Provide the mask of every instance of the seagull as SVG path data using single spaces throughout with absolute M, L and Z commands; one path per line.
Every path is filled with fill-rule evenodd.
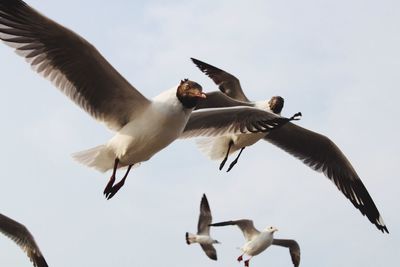
M 321 172 L 334 183 L 337 187 L 351 202 L 364 215 L 383 233 L 390 233 L 389 232 L 374 202 L 363 183 L 348 159 L 332 140 L 323 135 L 304 128 L 290 122 L 277 129 L 268 133 L 259 133 L 251 134 L 251 138 L 247 135 L 240 135 L 232 134 L 227 137 L 221 137 L 206 139 L 199 142 L 201 150 L 206 151 L 211 158 L 220 158 L 239 149 L 243 150 L 244 147 L 253 144 L 262 139 L 282 149 L 300 160 L 315 171 Z M 210 94 L 210 101 L 204 102 L 200 108 L 219 107 L 227 107 L 235 105 L 252 106 L 258 108 L 270 109 L 274 112 L 279 114 L 283 107 L 283 99 L 273 97 L 268 103 L 265 101 L 251 102 L 244 94 L 239 81 L 236 77 L 218 68 L 196 59 L 191 58 L 194 63 L 201 71 L 207 75 L 218 85 L 221 92 Z M 225 93 L 225 97 L 219 95 Z
M 48 267 L 48 265 L 40 250 L 35 241 L 33 236 L 25 226 L 0 213 L 0 231 L 5 235 L 14 241 L 28 256 L 35 267 Z
M 210 226 L 216 226 L 237 225 L 242 232 L 247 242 L 241 247 L 243 254 L 236 259 L 240 262 L 242 261 L 244 255 L 248 255 L 250 257 L 244 261 L 244 266 L 248 267 L 251 258 L 259 254 L 265 250 L 272 245 L 276 245 L 285 247 L 289 248 L 290 255 L 294 266 L 298 267 L 300 263 L 300 248 L 298 244 L 295 240 L 285 239 L 277 239 L 273 237 L 274 233 L 279 230 L 272 226 L 266 228 L 260 232 L 255 228 L 252 220 L 244 219 L 240 219 L 242 220 L 228 221 L 218 223 L 210 224 Z
M 124 184 L 131 168 L 147 160 L 178 138 L 201 136 L 217 136 L 228 133 L 269 131 L 295 118 L 288 119 L 269 112 L 265 112 L 249 107 L 234 107 L 204 110 L 192 113 L 199 100 L 207 98 L 201 86 L 195 82 L 185 79 L 171 89 L 164 91 L 152 99 L 148 99 L 115 70 L 109 62 L 87 41 L 72 31 L 44 16 L 20 0 L 1 0 L 0 5 L 0 39 L 15 49 L 18 54 L 24 57 L 35 71 L 49 80 L 73 101 L 94 118 L 103 123 L 116 133 L 107 143 L 72 155 L 77 161 L 102 172 L 112 170 L 112 174 L 103 192 L 107 199 L 112 198 Z M 126 168 L 125 174 L 119 182 L 115 184 L 116 174 L 118 168 Z
M 208 201 L 204 193 L 200 205 L 200 214 L 198 222 L 198 229 L 197 234 L 194 234 L 186 232 L 185 236 L 187 245 L 195 243 L 199 243 L 203 250 L 209 258 L 213 260 L 217 260 L 217 254 L 213 244 L 220 244 L 220 242 L 211 238 L 210 235 L 210 225 L 212 221 L 212 217 Z

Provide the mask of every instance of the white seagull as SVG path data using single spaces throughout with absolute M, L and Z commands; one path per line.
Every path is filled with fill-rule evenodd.
M 198 221 L 198 227 L 197 234 L 194 234 L 186 232 L 185 236 L 187 245 L 195 243 L 199 243 L 203 250 L 209 258 L 213 260 L 217 260 L 217 254 L 213 244 L 221 244 L 216 240 L 212 239 L 210 236 L 210 225 L 212 221 L 212 217 L 208 201 L 204 193 L 200 205 L 200 215 Z
M 35 241 L 34 238 L 27 228 L 23 225 L 0 213 L 0 231 L 5 235 L 14 241 L 28 256 L 35 267 L 48 267 L 48 265 L 40 250 Z
M 364 215 L 381 231 L 388 233 L 388 230 L 375 204 L 363 183 L 350 162 L 334 142 L 327 137 L 289 122 L 283 126 L 269 133 L 258 133 L 249 135 L 233 134 L 201 141 L 202 150 L 207 152 L 212 158 L 221 158 L 239 149 L 242 151 L 245 146 L 251 145 L 262 139 L 275 145 L 299 159 L 305 164 L 314 170 L 319 172 L 323 172 L 351 202 Z M 225 94 L 224 98 L 219 91 L 208 95 L 210 101 L 205 102 L 200 108 L 237 106 L 238 105 L 251 106 L 279 113 L 283 106 L 283 99 L 274 96 L 269 102 L 265 101 L 251 102 L 244 94 L 239 81 L 236 77 L 220 69 L 199 60 L 191 58 L 192 60 L 202 72 L 206 74 L 218 85 L 220 90 Z
M 216 136 L 227 133 L 258 131 L 268 131 L 285 123 L 290 120 L 270 113 L 247 107 L 232 107 L 234 108 L 202 110 L 190 116 L 199 99 L 207 98 L 200 85 L 186 79 L 171 89 L 163 92 L 151 100 L 144 96 L 115 70 L 99 52 L 88 42 L 77 34 L 42 15 L 20 0 L 1 0 L 0 5 L 0 39 L 13 48 L 29 62 L 34 70 L 48 79 L 59 89 L 93 117 L 106 125 L 117 133 L 106 144 L 75 154 L 74 158 L 84 164 L 103 172 L 113 169 L 112 174 L 104 192 L 107 199 L 111 199 L 123 185 L 131 167 L 149 159 L 176 139 L 195 136 Z M 128 167 L 120 182 L 115 184 L 117 168 Z
M 237 225 L 242 232 L 247 242 L 241 247 L 243 254 L 239 256 L 237 260 L 240 262 L 242 261 L 244 255 L 248 255 L 250 257 L 244 261 L 244 266 L 249 266 L 249 262 L 251 258 L 259 254 L 265 250 L 272 245 L 276 245 L 285 247 L 289 248 L 290 255 L 294 266 L 298 267 L 300 263 L 300 248 L 298 244 L 295 240 L 283 239 L 277 239 L 273 237 L 274 233 L 279 230 L 272 226 L 266 228 L 260 232 L 255 228 L 252 220 L 242 219 L 241 220 L 229 221 L 222 222 L 218 223 L 210 224 L 210 226 L 216 226 Z

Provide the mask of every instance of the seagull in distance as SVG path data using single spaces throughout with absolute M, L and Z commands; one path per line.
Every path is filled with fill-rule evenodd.
M 204 193 L 200 205 L 200 215 L 198 221 L 198 227 L 197 234 L 194 234 L 186 232 L 185 236 L 187 245 L 189 245 L 194 243 L 198 243 L 209 258 L 213 260 L 217 260 L 217 255 L 216 250 L 212 244 L 221 244 L 216 240 L 212 239 L 210 236 L 210 225 L 212 221 L 212 217 L 211 212 L 208 201 Z
M 244 261 L 244 265 L 247 267 L 249 266 L 249 262 L 251 258 L 259 254 L 265 250 L 272 245 L 276 245 L 285 247 L 289 248 L 290 255 L 293 263 L 294 267 L 298 267 L 300 263 L 300 248 L 298 244 L 295 240 L 283 239 L 277 239 L 273 237 L 274 233 L 279 230 L 272 226 L 266 228 L 262 231 L 260 231 L 255 228 L 252 220 L 244 219 L 240 219 L 242 220 L 228 221 L 218 223 L 210 224 L 210 226 L 220 226 L 235 225 L 239 227 L 243 234 L 247 242 L 241 247 L 243 254 L 239 256 L 237 260 L 240 262 L 242 261 L 244 255 L 248 255 L 250 257 Z

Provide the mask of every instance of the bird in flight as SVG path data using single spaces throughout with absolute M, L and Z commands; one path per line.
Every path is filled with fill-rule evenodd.
M 107 199 L 112 198 L 124 184 L 131 168 L 150 158 L 178 138 L 201 136 L 218 136 L 223 134 L 256 131 L 267 132 L 291 120 L 269 112 L 261 112 L 255 108 L 242 107 L 202 110 L 191 113 L 201 99 L 205 101 L 207 96 L 202 92 L 202 88 L 198 83 L 185 79 L 171 89 L 164 91 L 152 99 L 147 98 L 124 78 L 98 51 L 93 45 L 72 31 L 44 16 L 20 0 L 5 0 L 0 2 L 0 39 L 13 48 L 28 61 L 33 69 L 47 79 L 84 110 L 97 120 L 104 123 L 116 133 L 107 143 L 72 155 L 77 161 L 103 172 L 112 170 L 112 174 L 103 192 Z M 127 168 L 120 182 L 116 183 L 116 173 L 118 168 Z
M 208 154 L 213 159 L 221 158 L 237 150 L 241 149 L 240 154 L 244 147 L 254 144 L 260 140 L 264 140 L 282 149 L 300 160 L 315 171 L 321 172 L 334 183 L 339 190 L 343 193 L 360 212 L 368 218 L 370 222 L 376 226 L 380 231 L 388 233 L 388 230 L 374 202 L 354 168 L 343 153 L 332 140 L 325 136 L 290 122 L 277 129 L 268 133 L 255 133 L 250 135 L 232 134 L 225 136 L 204 139 L 199 142 L 200 148 Z M 204 73 L 208 76 L 218 85 L 221 92 L 215 92 L 205 104 L 205 108 L 216 107 L 228 107 L 234 105 L 250 106 L 263 109 L 267 109 L 279 114 L 283 106 L 283 99 L 273 98 L 269 101 L 261 101 L 253 102 L 248 99 L 243 91 L 238 78 L 231 74 L 223 70 L 194 58 L 192 58 L 193 63 Z M 223 93 L 225 97 L 221 96 Z
M 285 247 L 289 248 L 290 255 L 293 263 L 294 267 L 298 267 L 300 263 L 300 248 L 298 244 L 295 240 L 285 239 L 278 239 L 274 238 L 274 232 L 278 231 L 278 229 L 272 226 L 266 228 L 262 231 L 260 231 L 255 228 L 252 220 L 244 219 L 239 220 L 227 221 L 218 223 L 210 224 L 210 226 L 220 226 L 235 225 L 239 227 L 243 234 L 247 242 L 241 247 L 243 253 L 236 259 L 240 262 L 244 259 L 242 257 L 246 255 L 250 257 L 244 261 L 244 265 L 247 267 L 249 266 L 249 262 L 253 256 L 258 255 L 272 245 L 276 245 Z
M 217 260 L 217 254 L 216 250 L 212 244 L 220 244 L 220 242 L 211 238 L 210 235 L 210 225 L 212 221 L 212 217 L 210 207 L 207 198 L 204 193 L 200 205 L 200 213 L 198 221 L 198 225 L 197 234 L 193 234 L 188 232 L 185 233 L 186 243 L 189 245 L 195 243 L 199 243 L 203 250 L 209 258 L 213 260 Z

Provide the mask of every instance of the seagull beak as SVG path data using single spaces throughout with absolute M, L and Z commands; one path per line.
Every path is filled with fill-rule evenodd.
M 198 94 L 196 94 L 196 97 L 203 99 L 206 99 L 207 97 L 208 96 L 204 93 L 202 92 Z

